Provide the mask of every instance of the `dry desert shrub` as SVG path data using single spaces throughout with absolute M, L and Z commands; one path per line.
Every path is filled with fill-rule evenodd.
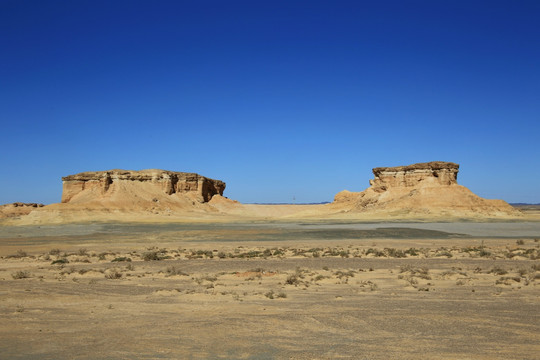
M 296 286 L 300 284 L 301 282 L 299 276 L 295 274 L 292 274 L 288 276 L 285 282 L 286 284 L 290 285 L 294 285 Z
M 435 254 L 434 256 L 436 257 L 440 257 L 444 256 L 448 258 L 451 258 L 453 255 L 450 250 L 446 249 L 448 248 L 440 247 L 442 248 L 437 249 Z
M 376 257 L 381 257 L 385 256 L 385 252 L 382 251 L 374 248 L 369 248 L 366 252 L 365 250 L 365 255 L 369 255 L 372 254 Z
M 56 260 L 55 260 L 50 264 L 53 265 L 58 264 L 63 265 L 69 263 L 69 261 L 65 258 L 61 258 Z
M 14 258 L 18 259 L 28 257 L 29 255 L 24 251 L 20 249 L 18 250 L 17 250 L 16 254 L 8 255 L 7 258 Z
M 365 281 L 366 280 L 358 282 L 358 285 L 363 288 L 364 287 L 369 287 L 370 289 L 370 291 L 375 291 L 378 289 L 378 285 L 375 283 L 369 280 Z
M 162 254 L 158 251 L 151 251 L 143 253 L 142 257 L 144 261 L 156 261 L 161 260 L 164 258 L 160 255 Z
M 173 276 L 177 275 L 182 276 L 189 276 L 189 274 L 182 271 L 174 266 L 170 266 L 165 269 L 166 276 Z
M 495 266 L 488 272 L 498 275 L 504 275 L 508 273 L 509 272 L 505 269 L 499 266 Z
M 334 274 L 338 279 L 342 279 L 343 277 L 347 278 L 352 277 L 354 277 L 356 272 L 352 270 L 347 271 L 343 271 L 339 270 L 340 271 L 336 271 Z
M 271 299 L 280 298 L 287 298 L 287 296 L 284 292 L 280 292 L 276 294 L 273 290 L 270 291 L 264 294 L 267 298 Z
M 105 274 L 105 278 L 110 279 L 121 279 L 123 275 L 121 272 L 115 269 L 111 269 L 110 271 Z
M 400 267 L 400 273 L 404 273 L 407 272 L 414 276 L 427 280 L 431 280 L 431 276 L 429 274 L 429 269 L 425 267 L 415 268 L 409 265 L 405 265 Z
M 405 252 L 402 250 L 397 249 L 393 248 L 385 248 L 384 250 L 386 254 L 388 257 L 401 258 L 405 258 L 406 256 Z
M 409 249 L 404 251 L 404 253 L 409 255 L 412 256 L 418 256 L 420 252 L 419 251 L 418 249 L 414 248 L 409 248 Z
M 24 271 L 20 270 L 21 271 L 17 271 L 11 274 L 12 278 L 16 280 L 19 279 L 23 279 L 28 278 L 31 276 L 29 272 L 28 271 Z

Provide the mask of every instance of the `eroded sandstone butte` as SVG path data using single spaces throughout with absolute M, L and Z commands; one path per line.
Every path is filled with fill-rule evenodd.
M 179 195 L 186 195 L 200 203 L 210 201 L 214 195 L 222 195 L 226 185 L 223 181 L 208 178 L 195 173 L 175 172 L 155 169 L 136 171 L 115 169 L 106 171 L 88 172 L 62 177 L 63 184 L 62 203 L 79 203 L 97 200 L 116 199 L 120 201 L 137 198 L 158 202 Z
M 348 212 L 363 212 L 384 213 L 396 216 L 413 215 L 427 216 L 434 215 L 458 217 L 503 217 L 520 215 L 520 212 L 502 200 L 490 200 L 479 197 L 466 188 L 457 183 L 457 176 L 459 169 L 459 164 L 448 162 L 435 161 L 404 166 L 392 167 L 379 167 L 373 169 L 374 179 L 370 180 L 370 187 L 361 192 L 342 191 L 336 195 L 332 207 Z

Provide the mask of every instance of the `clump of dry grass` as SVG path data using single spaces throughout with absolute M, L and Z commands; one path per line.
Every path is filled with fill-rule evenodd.
M 287 296 L 284 292 L 280 292 L 276 294 L 273 290 L 270 291 L 264 294 L 267 298 L 271 299 L 280 298 L 287 298 Z
M 498 275 L 504 275 L 508 273 L 509 272 L 505 269 L 499 266 L 495 266 L 488 272 Z
M 431 276 L 429 274 L 429 269 L 425 267 L 423 267 L 415 268 L 409 265 L 405 265 L 400 267 L 400 273 L 408 273 L 412 276 L 418 277 L 427 280 L 431 280 Z
M 177 275 L 182 276 L 188 276 L 190 275 L 186 273 L 179 269 L 174 266 L 170 266 L 165 269 L 166 276 L 173 276 Z
M 162 257 L 160 255 L 159 251 L 149 251 L 151 252 L 147 252 L 143 253 L 142 257 L 144 261 L 157 261 L 162 259 Z
M 16 254 L 14 254 L 6 256 L 6 258 L 13 258 L 18 259 L 22 258 L 29 257 L 28 253 L 20 249 L 18 250 L 17 250 Z
M 19 279 L 23 279 L 31 277 L 31 276 L 30 272 L 21 270 L 19 271 L 17 271 L 11 274 L 12 278 L 16 280 Z
M 354 277 L 356 272 L 352 270 L 347 271 L 343 271 L 339 270 L 334 273 L 334 274 L 338 279 L 342 279 L 343 277 L 347 278 L 352 277 Z
M 56 255 L 54 256 L 60 255 L 61 251 L 61 250 L 57 248 L 53 248 L 55 249 L 51 249 L 49 252 L 49 255 Z
M 119 271 L 115 269 L 111 269 L 109 272 L 105 273 L 105 278 L 110 279 L 121 279 L 123 276 L 122 272 Z

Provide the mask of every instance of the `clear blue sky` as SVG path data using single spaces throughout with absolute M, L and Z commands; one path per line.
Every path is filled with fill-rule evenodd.
M 401 165 L 436 160 L 458 162 L 461 166 L 458 181 L 481 196 L 515 202 L 540 202 L 540 1 L 312 1 L 102 1 L 0 0 L 0 119 L 1 129 L 0 204 L 17 201 L 51 203 L 61 201 L 61 177 L 84 171 L 157 168 L 198 173 L 227 182 L 226 196 L 244 202 L 309 202 L 329 201 L 341 190 L 361 191 L 368 187 L 372 167 Z

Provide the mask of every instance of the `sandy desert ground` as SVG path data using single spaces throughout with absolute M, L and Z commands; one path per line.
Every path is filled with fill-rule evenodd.
M 83 224 L 37 226 L 3 226 L 0 235 L 0 313 L 3 319 L 0 328 L 0 350 L 3 358 L 26 359 L 170 359 L 328 359 L 343 358 L 368 359 L 537 359 L 540 349 L 540 222 L 458 223 L 258 222 L 217 224 Z

